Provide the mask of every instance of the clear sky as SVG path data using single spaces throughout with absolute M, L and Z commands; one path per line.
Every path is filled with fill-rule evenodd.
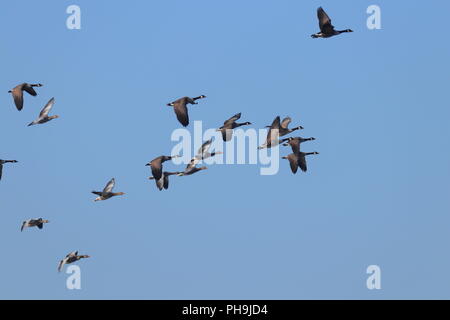
M 1 233 L 0 298 L 83 299 L 311 299 L 450 298 L 450 201 L 449 105 L 448 96 L 450 43 L 445 33 L 450 5 L 447 1 L 296 1 L 212 1 L 208 0 L 136 1 L 27 1 L 3 3 L 0 15 L 2 30 L 2 75 L 0 79 L 0 159 L 17 159 L 19 163 L 6 165 L 0 183 Z M 204 127 L 216 128 L 237 111 L 258 130 L 271 122 L 276 115 L 293 117 L 293 125 L 304 125 L 303 136 L 315 136 L 317 141 L 305 143 L 302 150 L 321 152 L 309 160 L 309 172 L 293 175 L 284 159 L 278 175 L 261 177 L 258 165 L 217 165 L 190 177 L 172 177 L 169 191 L 157 191 L 145 163 L 159 155 L 169 154 L 174 144 L 169 137 L 180 125 L 166 103 L 185 95 L 193 96 L 207 94 L 207 98 L 189 109 L 191 120 L 202 120 Z M 74 249 L 92 257 L 78 263 L 82 272 L 82 290 L 66 290 L 67 273 L 56 273 L 59 260 Z M 316 8 L 323 5 L 338 29 L 351 28 L 356 32 L 329 39 L 310 39 L 310 35 L 318 31 Z M 24 111 L 17 112 L 7 91 L 20 82 L 43 83 L 36 98 L 26 95 Z M 57 99 L 53 111 L 61 117 L 41 126 L 27 127 L 50 97 Z M 116 189 L 127 195 L 94 204 L 92 190 L 101 189 L 112 176 L 116 178 Z M 375 264 L 382 269 L 381 291 L 366 289 L 366 267 Z M 66 29 L 66 8 L 73 3 L 81 6 L 81 30 Z M 382 9 L 382 30 L 368 30 L 366 8 L 375 3 Z M 19 230 L 22 220 L 41 217 L 51 220 L 43 229 Z M 165 163 L 168 170 L 180 170 L 173 163 Z

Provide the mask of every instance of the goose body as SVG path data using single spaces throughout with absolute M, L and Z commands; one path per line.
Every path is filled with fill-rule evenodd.
M 53 119 L 59 118 L 59 116 L 57 115 L 50 116 L 48 115 L 55 102 L 55 98 L 51 98 L 41 111 L 38 118 L 29 124 L 27 125 L 30 126 L 39 124 L 43 124 Z
M 8 93 L 11 93 L 13 97 L 16 108 L 20 111 L 23 109 L 23 105 L 24 101 L 23 94 L 24 91 L 31 95 L 32 96 L 37 96 L 37 94 L 35 90 L 34 91 L 34 87 L 42 87 L 42 84 L 33 84 L 23 83 L 18 85 L 11 90 L 8 91 Z
M 72 252 L 66 255 L 66 257 L 59 262 L 58 268 L 58 272 L 60 272 L 65 264 L 70 264 L 74 262 L 78 261 L 85 258 L 90 258 L 90 256 L 88 255 L 78 255 L 78 251 L 74 251 L 76 252 Z
M 186 96 L 178 99 L 172 102 L 167 104 L 167 106 L 172 106 L 174 109 L 174 111 L 179 122 L 185 127 L 189 125 L 189 117 L 188 113 L 187 104 L 198 104 L 196 101 L 200 99 L 206 98 L 205 94 L 200 96 L 192 98 Z
M 44 224 L 47 223 L 49 223 L 49 220 L 45 220 L 45 219 L 40 218 L 38 219 L 30 219 L 23 222 L 21 227 L 21 231 L 22 231 L 26 228 L 31 227 L 37 227 L 40 229 L 42 229 Z
M 113 177 L 106 185 L 102 192 L 96 191 L 92 191 L 92 193 L 97 195 L 99 196 L 93 200 L 96 201 L 101 201 L 109 199 L 112 197 L 117 196 L 123 195 L 126 193 L 120 192 L 112 192 L 113 189 L 115 185 L 115 180 Z
M 0 158 L 0 181 L 2 177 L 3 165 L 7 163 L 16 163 L 19 161 L 15 160 L 1 160 Z
M 318 7 L 317 14 L 319 22 L 320 32 L 319 32 L 310 36 L 313 38 L 329 38 L 338 35 L 339 35 L 343 33 L 352 32 L 354 31 L 350 29 L 340 30 L 335 30 L 335 27 L 331 24 L 331 20 L 327 14 L 323 9 L 322 7 Z
M 251 123 L 249 122 L 239 123 L 235 122 L 241 117 L 241 113 L 238 113 L 230 118 L 224 122 L 223 126 L 216 131 L 220 131 L 222 134 L 223 141 L 230 141 L 232 137 L 233 133 L 233 129 L 243 126 L 247 125 L 251 125 Z

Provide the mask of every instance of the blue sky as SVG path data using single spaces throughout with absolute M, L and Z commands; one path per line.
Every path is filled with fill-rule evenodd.
M 0 299 L 336 299 L 450 298 L 449 212 L 450 150 L 448 94 L 450 43 L 443 34 L 450 4 L 443 1 L 263 1 L 57 1 L 27 1 L 3 3 L 0 18 L 3 31 L 0 123 L 0 158 L 20 160 L 18 164 L 6 165 L 0 187 L 2 261 L 0 269 Z M 271 123 L 275 115 L 288 116 L 306 128 L 301 134 L 318 138 L 304 145 L 303 150 L 321 152 L 309 160 L 309 172 L 293 175 L 284 161 L 278 175 L 261 177 L 258 165 L 216 165 L 191 177 L 172 177 L 169 191 L 158 192 L 144 163 L 172 149 L 171 132 L 180 126 L 173 113 L 165 104 L 181 96 L 208 95 L 198 106 L 190 108 L 191 120 L 203 120 L 203 127 L 217 127 L 237 111 L 257 129 Z M 66 273 L 56 273 L 58 261 L 73 249 L 92 256 L 78 263 L 82 271 L 82 290 L 66 290 Z M 311 39 L 309 35 L 318 31 L 316 8 L 323 5 L 338 29 L 352 28 L 355 32 L 330 39 Z M 26 96 L 24 110 L 18 113 L 7 90 L 24 81 L 44 83 L 36 98 Z M 125 196 L 94 204 L 91 190 L 101 189 L 112 176 L 117 179 L 116 191 L 126 192 Z M 61 117 L 41 126 L 27 127 L 50 97 L 57 99 L 53 111 Z M 366 289 L 366 267 L 375 263 L 382 269 L 382 290 Z M 82 9 L 82 30 L 66 29 L 66 8 L 75 3 Z M 382 9 L 382 30 L 368 30 L 366 8 L 375 3 Z M 44 230 L 31 229 L 19 232 L 22 220 L 40 217 L 51 220 Z M 178 169 L 169 163 L 166 169 Z

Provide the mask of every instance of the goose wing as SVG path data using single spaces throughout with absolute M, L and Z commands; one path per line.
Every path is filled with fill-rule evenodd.
M 189 123 L 189 119 L 187 105 L 187 100 L 184 98 L 178 100 L 173 103 L 174 111 L 178 120 L 182 125 L 186 127 Z
M 44 107 L 40 113 L 39 118 L 43 118 L 47 116 L 54 104 L 55 103 L 55 99 L 53 98 L 52 97 Z
M 104 194 L 105 193 L 113 192 L 112 191 L 115 185 L 115 180 L 113 177 L 107 184 L 103 190 Z
M 169 175 L 165 174 L 163 180 L 163 188 L 167 190 L 169 186 Z
M 16 107 L 19 111 L 23 109 L 23 96 L 22 85 L 20 85 L 12 89 L 12 94 L 14 101 Z
M 225 129 L 221 129 L 222 137 L 224 142 L 230 141 L 233 135 L 233 131 L 232 129 L 228 129 L 224 128 Z
M 288 159 L 290 164 L 291 170 L 294 174 L 297 172 L 298 168 L 298 160 L 296 155 L 292 153 L 287 156 Z
M 272 124 L 267 135 L 267 139 L 266 140 L 267 146 L 270 146 L 272 143 L 273 142 L 279 139 L 280 118 L 279 116 L 278 116 L 277 116 L 272 123 Z
M 164 186 L 164 183 L 165 175 L 164 175 L 158 180 L 155 179 L 155 181 L 156 185 L 159 190 L 162 190 Z
M 305 155 L 300 154 L 298 157 L 298 164 L 303 172 L 306 172 L 307 170 L 307 166 L 306 159 Z
M 240 119 L 241 115 L 241 113 L 240 113 L 233 115 L 233 116 L 224 122 L 224 126 L 229 125 L 233 123 L 239 119 Z
M 287 129 L 289 124 L 291 123 L 292 119 L 289 117 L 287 117 L 283 119 L 281 123 L 281 127 L 285 129 Z
M 25 220 L 22 224 L 21 229 L 21 233 L 27 226 L 28 228 L 29 221 L 28 219 L 26 222 Z
M 2 177 L 3 166 L 4 165 L 0 163 L 0 181 Z
M 161 179 L 162 175 L 162 157 L 158 157 L 150 162 L 151 171 L 154 178 L 157 180 Z
M 202 144 L 202 146 L 198 149 L 197 154 L 197 156 L 203 157 L 203 156 L 209 149 L 212 143 L 212 139 L 210 139 L 208 140 Z
M 75 252 L 72 252 L 66 255 L 66 258 L 74 257 L 78 255 L 78 251 L 73 251 Z
M 319 21 L 319 26 L 322 32 L 327 33 L 330 31 L 334 30 L 334 26 L 331 24 L 331 20 L 327 14 L 323 9 L 322 7 L 319 7 L 317 11 L 317 13 Z
M 58 272 L 59 272 L 63 269 L 62 268 L 66 263 L 67 259 L 65 258 L 63 259 L 59 262 L 58 268 Z
M 26 91 L 29 94 L 33 96 L 37 96 L 37 94 L 33 87 L 30 85 L 25 83 L 25 84 L 22 85 L 22 90 Z

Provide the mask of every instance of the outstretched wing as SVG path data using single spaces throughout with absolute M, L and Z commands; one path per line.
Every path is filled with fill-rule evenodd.
M 37 93 L 36 92 L 31 85 L 27 84 L 23 84 L 22 89 L 26 91 L 29 94 L 33 96 L 37 96 Z
M 78 255 L 78 251 L 73 251 L 75 252 L 72 252 L 66 255 L 67 258 L 72 257 L 74 257 Z
M 233 130 L 231 129 L 221 129 L 221 130 L 223 141 L 230 141 L 233 135 Z
M 160 190 L 162 190 L 163 189 L 165 176 L 163 175 L 159 180 L 155 180 L 157 188 Z
M 183 98 L 178 100 L 173 103 L 175 113 L 178 120 L 182 125 L 186 127 L 189 123 L 189 119 L 187 107 L 187 100 Z
M 241 115 L 241 113 L 237 113 L 239 114 L 236 114 L 224 122 L 224 125 L 227 125 L 236 121 L 239 119 L 240 119 Z
M 212 139 L 210 139 L 208 140 L 202 144 L 202 146 L 198 149 L 197 154 L 198 156 L 202 157 L 209 149 L 212 143 Z
M 66 263 L 66 259 L 62 259 L 59 263 L 58 268 L 58 272 L 60 272 L 62 268 L 65 264 Z
M 287 117 L 283 119 L 281 123 L 281 127 L 287 129 L 289 124 L 291 123 L 292 119 L 289 117 Z
M 303 172 L 306 172 L 307 170 L 306 157 L 304 155 L 300 155 L 298 158 L 298 164 Z
M 289 154 L 288 156 L 289 164 L 290 162 L 291 171 L 295 174 L 297 172 L 298 168 L 298 159 L 296 155 L 294 154 Z
M 115 180 L 113 177 L 107 184 L 103 190 L 104 194 L 105 193 L 113 192 L 112 191 L 115 185 Z
M 42 118 L 46 117 L 50 111 L 53 106 L 55 102 L 55 99 L 53 98 L 52 97 L 44 107 L 40 113 L 39 117 Z
M 163 180 L 163 188 L 167 190 L 169 186 L 169 175 L 166 175 L 165 173 Z
M 267 135 L 267 137 L 266 142 L 269 147 L 271 144 L 279 139 L 280 118 L 281 117 L 277 116 L 272 123 L 272 124 Z
M 317 11 L 317 13 L 319 21 L 319 26 L 322 32 L 325 32 L 330 31 L 334 29 L 334 27 L 331 23 L 331 20 L 327 14 L 323 9 L 322 7 L 319 7 Z
M 24 228 L 28 227 L 28 221 L 24 221 L 22 224 L 21 229 L 21 233 L 24 229 Z
M 15 105 L 16 105 L 16 107 L 19 111 L 23 109 L 23 92 L 20 86 L 19 86 L 12 89 L 12 93 Z

